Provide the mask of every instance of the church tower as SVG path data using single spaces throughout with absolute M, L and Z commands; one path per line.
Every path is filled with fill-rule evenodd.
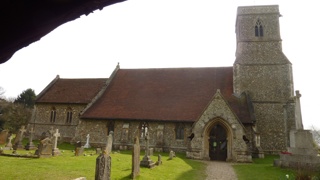
M 292 66 L 290 62 L 286 57 L 282 51 L 282 41 L 280 35 L 279 19 L 280 15 L 278 5 L 272 5 L 270 6 L 252 6 L 238 7 L 236 23 L 236 37 L 237 41 L 236 58 L 234 65 L 234 93 L 238 95 L 245 91 L 249 94 L 252 100 L 254 108 L 256 121 L 255 126 L 260 135 L 260 143 L 264 151 L 277 151 L 286 149 L 288 142 L 289 133 L 294 121 L 294 113 L 292 101 L 294 94 L 293 85 Z

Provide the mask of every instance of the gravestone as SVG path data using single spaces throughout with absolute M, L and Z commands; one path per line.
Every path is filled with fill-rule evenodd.
M 96 148 L 96 154 L 101 154 L 102 151 L 101 148 Z
M 13 145 L 12 144 L 12 139 L 16 137 L 15 136 L 14 134 L 11 134 L 8 139 L 9 140 L 4 149 L 6 150 L 10 150 L 11 149 Z
M 173 158 L 174 156 L 175 158 L 175 152 L 171 150 L 169 154 L 169 159 L 172 160 Z
M 86 141 L 86 145 L 85 143 L 84 148 L 90 148 L 89 139 L 90 139 L 90 135 L 89 134 L 85 137 L 87 137 Z
M 80 147 L 76 147 L 75 152 L 75 156 L 82 156 L 84 151 L 84 147 L 82 146 Z
M 50 138 L 52 138 L 54 133 L 55 133 L 54 127 L 52 125 L 49 131 L 48 129 L 49 137 Z
M 107 144 L 105 150 L 107 153 L 108 154 L 110 154 L 112 152 L 113 138 L 113 131 L 110 131 L 109 135 L 107 139 Z
M 40 157 L 51 157 L 52 155 L 53 144 L 50 138 L 46 138 L 42 140 L 41 139 L 39 146 L 38 144 L 38 149 L 36 150 L 35 155 L 39 156 Z
M 110 154 L 112 150 L 113 136 L 113 131 L 110 131 L 109 135 L 107 139 L 107 144 L 105 149 L 104 152 L 97 157 L 96 161 L 95 180 L 110 180 L 111 178 L 111 158 Z
M 29 134 L 29 141 L 25 147 L 26 150 L 32 150 L 36 149 L 36 147 L 33 143 L 33 136 L 35 131 L 34 131 L 32 127 L 29 132 L 30 136 Z
M 312 169 L 314 170 L 320 167 L 320 157 L 316 155 L 318 155 L 317 149 L 313 146 L 313 142 L 314 142 L 312 134 L 309 130 L 304 130 L 303 128 L 301 110 L 300 104 L 300 100 L 301 94 L 296 90 L 295 103 L 296 104 L 295 111 L 296 129 L 290 132 L 290 147 L 287 147 L 287 152 L 282 152 L 280 155 L 280 159 L 274 161 L 274 165 L 287 168 L 297 168 L 301 170 L 304 169 L 308 169 L 308 170 Z
M 48 137 L 46 132 L 42 132 L 41 137 L 40 135 L 40 140 L 42 140 Z
M 136 136 L 134 139 L 134 143 L 132 151 L 132 169 L 131 178 L 134 179 L 140 174 L 140 149 L 139 138 Z
M 13 149 L 15 150 L 20 149 L 24 149 L 24 147 L 22 143 L 23 137 L 24 137 L 24 133 L 26 132 L 25 126 L 22 126 L 19 130 L 18 134 L 16 136 L 15 140 L 15 144 L 13 145 Z
M 163 164 L 162 163 L 162 157 L 159 153 L 158 155 L 158 160 L 156 164 L 159 165 Z
M 0 144 L 5 144 L 7 140 L 8 136 L 8 130 L 2 130 L 0 133 Z
M 141 162 L 140 161 L 140 166 L 145 167 L 151 168 L 155 166 L 155 164 L 151 159 L 149 153 L 149 134 L 147 131 L 145 138 L 145 144 L 146 142 L 145 149 L 145 154 Z
M 55 133 L 53 135 L 53 140 L 54 138 L 53 143 L 52 155 L 55 156 L 60 155 L 61 153 L 59 149 L 57 147 L 57 143 L 58 139 L 60 136 L 59 129 L 56 129 Z

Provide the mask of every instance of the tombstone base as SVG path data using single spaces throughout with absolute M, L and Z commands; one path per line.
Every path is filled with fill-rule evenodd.
M 290 147 L 287 148 L 287 152 L 282 152 L 280 155 L 280 159 L 274 161 L 274 166 L 277 166 L 287 168 L 312 169 L 315 170 L 320 167 L 320 158 L 317 151 L 313 146 L 312 144 L 313 140 L 312 134 L 307 130 L 298 130 L 296 131 L 291 131 L 290 142 Z
M 59 149 L 58 148 L 54 148 L 52 151 L 52 155 L 55 156 L 61 155 L 61 153 Z
M 155 166 L 155 163 L 151 160 L 150 156 L 147 156 L 145 155 L 140 163 L 140 166 L 145 167 L 151 168 Z

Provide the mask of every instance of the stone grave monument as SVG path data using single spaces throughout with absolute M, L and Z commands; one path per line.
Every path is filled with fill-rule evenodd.
M 77 141 L 76 143 L 75 152 L 75 156 L 79 156 L 83 155 L 84 149 L 85 148 L 81 145 L 81 141 Z
M 35 155 L 39 156 L 40 158 L 43 157 L 52 157 L 52 152 L 53 146 L 52 142 L 50 138 L 46 138 L 42 140 L 41 139 L 39 146 L 38 144 L 38 148 L 35 152 Z
M 156 165 L 161 165 L 162 163 L 162 157 L 159 153 L 158 155 L 158 162 L 157 160 Z
M 149 152 L 150 152 L 149 149 L 149 134 L 147 131 L 145 138 L 145 144 L 146 142 L 145 149 L 145 154 L 141 162 L 140 161 L 140 166 L 145 167 L 151 168 L 155 166 L 155 163 L 151 160 Z
M 89 134 L 85 137 L 87 138 L 86 141 L 86 145 L 85 143 L 84 148 L 90 148 L 89 139 L 90 139 L 90 135 Z
M 131 178 L 134 179 L 140 174 L 140 149 L 139 138 L 136 136 L 134 139 L 134 143 L 132 151 L 132 169 Z
M 111 131 L 107 139 L 107 144 L 105 149 L 104 152 L 99 155 L 96 160 L 96 161 L 95 180 L 110 180 L 111 178 L 111 158 L 110 154 L 112 150 L 113 136 L 113 132 Z
M 57 147 L 57 143 L 58 139 L 60 136 L 59 129 L 56 129 L 55 133 L 53 135 L 53 140 L 54 138 L 53 143 L 52 155 L 55 156 L 60 155 L 61 153 L 59 149 Z
M 14 134 L 11 134 L 8 139 L 8 142 L 5 147 L 4 150 L 10 150 L 11 149 L 13 145 L 12 144 L 12 139 L 16 137 L 15 136 Z
M 29 141 L 25 147 L 26 150 L 32 150 L 36 149 L 36 147 L 33 143 L 33 136 L 35 132 L 33 129 L 33 127 L 31 127 L 31 129 L 29 131 Z
M 0 133 L 0 144 L 5 144 L 7 140 L 8 136 L 8 130 L 2 130 Z
M 295 103 L 296 106 L 295 109 L 296 130 L 291 130 L 290 135 L 290 147 L 287 148 L 287 152 L 280 153 L 280 159 L 274 161 L 274 165 L 277 166 L 288 168 L 311 169 L 315 169 L 320 168 L 320 158 L 316 149 L 313 145 L 314 140 L 312 134 L 309 130 L 304 130 L 302 122 L 302 117 L 300 104 L 300 100 L 301 94 L 296 90 Z
M 170 160 L 174 159 L 172 158 L 175 157 L 175 152 L 171 150 L 169 153 L 169 160 Z
M 26 132 L 25 126 L 22 126 L 19 130 L 18 134 L 16 136 L 15 140 L 15 144 L 13 145 L 13 149 L 15 150 L 20 149 L 24 149 L 24 147 L 22 143 L 23 137 L 24 137 L 24 133 Z

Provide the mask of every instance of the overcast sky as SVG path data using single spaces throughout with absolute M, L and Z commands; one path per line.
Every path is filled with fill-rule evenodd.
M 60 26 L 40 40 L 20 50 L 7 62 L 0 65 L 0 87 L 4 88 L 6 97 L 16 97 L 24 90 L 32 87 L 38 95 L 58 74 L 62 78 L 108 78 L 119 61 L 121 68 L 151 68 L 174 67 L 203 67 L 232 66 L 235 59 L 235 24 L 237 7 L 248 5 L 271 5 L 278 4 L 282 15 L 280 19 L 281 36 L 283 41 L 283 51 L 293 65 L 294 87 L 301 92 L 302 114 L 305 128 L 310 129 L 312 125 L 320 129 L 320 119 L 317 115 L 320 99 L 317 91 L 320 86 L 318 79 L 320 57 L 319 53 L 320 29 L 318 4 L 317 0 L 307 0 L 301 1 L 289 0 L 226 0 L 222 1 L 206 0 L 128 0 L 128 1 L 109 6 L 73 21 Z

